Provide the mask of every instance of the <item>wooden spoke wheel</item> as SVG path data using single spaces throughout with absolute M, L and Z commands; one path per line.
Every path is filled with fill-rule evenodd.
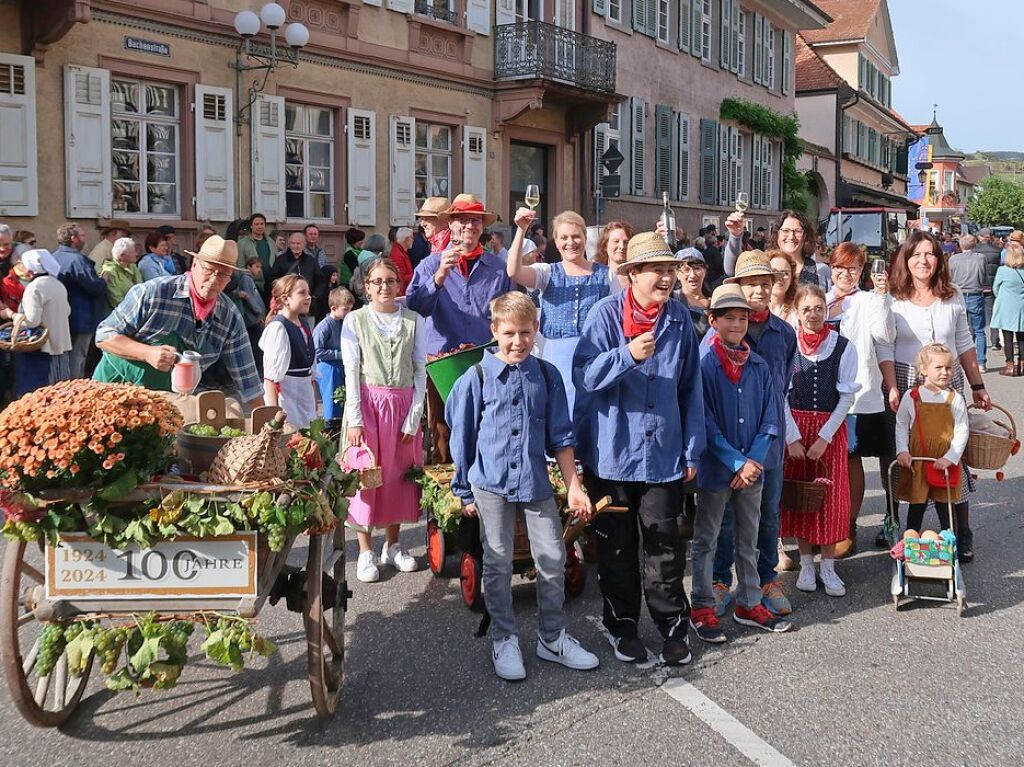
M 346 582 L 344 527 L 339 525 L 332 534 L 310 535 L 306 571 L 306 596 L 304 612 L 304 623 L 307 642 L 308 675 L 313 703 L 318 716 L 329 717 L 334 714 L 339 700 L 344 678 L 344 639 L 345 613 L 350 593 Z M 333 577 L 334 593 L 325 592 L 325 575 Z
M 68 673 L 67 655 L 64 651 L 46 677 L 37 677 L 35 667 L 41 632 L 46 624 L 37 620 L 33 613 L 35 602 L 43 596 L 44 584 L 42 557 L 32 555 L 42 547 L 15 540 L 7 545 L 0 580 L 0 659 L 15 706 L 28 722 L 39 727 L 56 727 L 65 722 L 77 706 L 85 690 L 95 656 L 91 653 L 84 672 L 78 678 Z
M 467 607 L 474 612 L 484 612 L 484 603 L 482 591 L 482 561 L 467 552 L 463 552 L 460 561 L 460 584 L 463 600 Z
M 566 559 L 564 583 L 566 595 L 574 598 L 583 592 L 585 581 L 585 576 L 582 565 L 578 548 L 575 543 L 566 547 Z
M 441 576 L 444 570 L 447 553 L 446 536 L 434 519 L 430 519 L 427 524 L 426 537 L 426 552 L 429 569 L 436 576 Z

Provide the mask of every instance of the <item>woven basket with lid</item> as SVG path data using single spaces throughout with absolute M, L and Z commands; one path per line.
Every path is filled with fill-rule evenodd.
M 208 475 L 209 481 L 214 484 L 233 485 L 265 481 L 284 477 L 287 469 L 287 457 L 280 444 L 280 437 L 285 417 L 282 411 L 265 425 L 259 433 L 249 436 L 230 439 L 218 452 L 211 465 Z

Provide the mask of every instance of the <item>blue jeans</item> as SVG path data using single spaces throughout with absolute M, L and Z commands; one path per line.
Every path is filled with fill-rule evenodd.
M 762 475 L 763 483 L 760 506 L 760 520 L 757 537 L 758 556 L 757 571 L 762 586 L 775 581 L 777 577 L 776 568 L 778 564 L 778 543 L 780 524 L 780 508 L 783 474 L 782 465 L 772 469 L 765 469 Z M 734 551 L 733 530 L 734 524 L 732 507 L 730 503 L 726 508 L 719 533 L 713 568 L 713 580 L 731 586 Z
M 985 368 L 987 356 L 987 342 L 985 330 L 986 320 L 986 300 L 985 295 L 978 293 L 964 295 L 968 319 L 977 352 L 978 363 L 981 368 Z

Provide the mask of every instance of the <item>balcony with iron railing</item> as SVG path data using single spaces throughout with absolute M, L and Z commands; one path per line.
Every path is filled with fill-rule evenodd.
M 455 25 L 458 17 L 456 11 L 450 8 L 447 0 L 415 0 L 415 13 Z
M 495 79 L 502 82 L 522 80 L 545 80 L 581 91 L 608 96 L 615 95 L 616 73 L 616 44 L 538 20 L 495 26 Z

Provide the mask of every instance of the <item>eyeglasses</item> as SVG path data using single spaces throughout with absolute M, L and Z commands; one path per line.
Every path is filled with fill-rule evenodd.
M 397 286 L 399 280 L 394 278 L 381 279 L 376 279 L 365 281 L 369 284 L 379 288 L 383 286 L 393 287 Z
M 459 216 L 453 217 L 453 220 L 460 223 L 465 226 L 466 225 L 482 226 L 483 222 L 483 218 L 474 216 L 463 216 Z
M 856 266 L 852 267 L 836 266 L 832 266 L 831 268 L 833 272 L 838 273 L 843 273 L 847 275 L 853 275 L 860 271 L 863 267 Z
M 707 268 L 706 264 L 701 264 L 685 264 L 679 267 L 679 272 L 683 274 L 698 273 L 706 272 Z
M 207 276 L 213 276 L 219 280 L 230 280 L 233 273 L 229 271 L 226 272 L 209 267 L 203 262 L 199 261 L 198 264 L 203 273 Z
M 786 274 L 776 274 L 773 278 L 773 282 L 776 284 L 784 284 L 790 279 L 790 275 Z
M 802 237 L 803 235 L 803 229 L 780 229 L 777 233 L 781 236 Z

